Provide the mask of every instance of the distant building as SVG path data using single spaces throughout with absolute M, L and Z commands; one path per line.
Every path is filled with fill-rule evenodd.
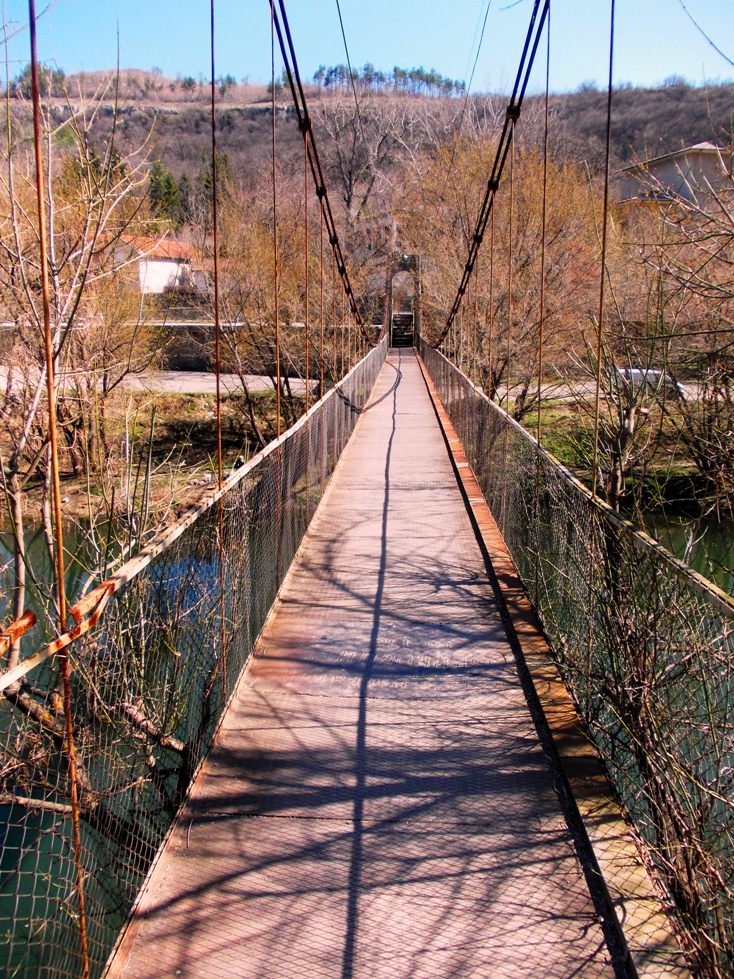
M 205 292 L 206 282 L 201 255 L 195 247 L 189 244 L 168 239 L 158 239 L 150 237 L 140 236 L 126 239 L 118 250 L 118 261 L 129 261 L 137 264 L 138 282 L 142 294 L 160 294 L 174 290 Z
M 654 199 L 661 200 L 681 198 L 685 200 L 694 201 L 702 194 L 721 191 L 727 184 L 731 186 L 733 157 L 732 150 L 718 147 L 711 142 L 703 142 L 689 147 L 626 167 L 617 172 L 617 200 L 622 201 L 637 199 Z

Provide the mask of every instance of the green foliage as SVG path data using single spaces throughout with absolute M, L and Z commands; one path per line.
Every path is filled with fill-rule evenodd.
M 465 94 L 465 83 L 442 76 L 435 68 L 427 69 L 423 67 L 405 69 L 395 66 L 391 72 L 378 71 L 371 63 L 366 63 L 361 69 L 357 68 L 352 71 L 354 82 L 364 89 L 375 91 L 391 91 L 416 95 L 428 95 L 450 97 Z M 339 64 L 331 67 L 320 65 L 312 78 L 315 83 L 327 88 L 349 87 L 351 84 L 348 65 Z
M 280 76 L 276 78 L 274 86 L 274 93 L 276 98 L 281 97 L 286 90 L 288 83 L 288 78 L 286 70 L 284 68 Z M 266 87 L 266 93 L 269 98 L 272 98 L 273 92 L 273 86 L 271 82 Z
M 156 161 L 151 168 L 149 179 L 148 197 L 151 205 L 151 209 L 156 217 L 167 219 L 175 229 L 190 221 L 192 217 L 191 190 L 188 179 L 185 174 L 178 185 L 172 172 L 160 161 Z
M 193 194 L 191 184 L 188 176 L 184 173 L 181 177 L 178 183 L 178 217 L 180 225 L 190 223 L 193 219 Z
M 211 159 L 209 158 L 200 169 L 197 174 L 193 200 L 194 208 L 200 216 L 201 224 L 207 232 L 211 228 L 212 217 L 213 195 L 212 191 L 213 185 Z M 223 198 L 225 187 L 231 176 L 231 170 L 228 155 L 218 151 L 216 159 L 217 181 L 217 189 L 218 201 Z
M 233 75 L 229 74 L 225 76 L 220 76 L 217 80 L 218 91 L 221 97 L 225 97 L 229 89 L 237 85 L 236 79 Z
M 157 216 L 172 217 L 178 203 L 178 188 L 172 172 L 163 165 L 161 161 L 155 161 L 150 171 L 148 195 L 153 213 Z
M 61 68 L 39 63 L 38 70 L 40 96 L 63 96 L 64 90 L 65 72 Z M 10 83 L 10 94 L 14 97 L 30 98 L 32 94 L 32 82 L 31 65 L 27 64 Z
M 61 149 L 71 149 L 75 144 L 76 139 L 72 128 L 68 123 L 56 131 L 54 135 L 54 143 Z

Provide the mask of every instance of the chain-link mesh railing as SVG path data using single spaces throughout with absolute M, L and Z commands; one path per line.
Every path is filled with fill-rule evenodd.
M 74 845 L 68 757 L 57 655 L 49 648 L 24 660 L 17 669 L 0 675 L 2 742 L 0 761 L 0 970 L 6 976 L 79 976 L 85 972 L 80 937 L 78 869 L 81 873 L 91 976 L 99 974 L 197 766 L 206 753 L 227 698 L 239 676 L 384 359 L 387 345 L 383 340 L 295 426 L 228 479 L 220 490 L 73 609 L 84 633 L 68 645 L 72 668 L 72 732 L 77 761 L 81 847 Z
M 678 911 L 702 975 L 729 976 L 734 968 L 734 601 L 593 497 L 589 491 L 435 349 L 422 344 L 422 354 L 547 633 L 562 672 L 620 796 L 648 849 Z

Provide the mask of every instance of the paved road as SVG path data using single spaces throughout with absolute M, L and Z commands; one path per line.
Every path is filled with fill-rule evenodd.
M 152 393 L 159 392 L 190 394 L 211 394 L 216 392 L 215 374 L 209 372 L 187 371 L 157 371 L 139 375 L 132 375 L 125 380 L 125 388 L 129 390 L 146 390 Z M 563 383 L 544 385 L 543 389 L 545 398 L 570 402 L 581 400 L 588 401 L 593 398 L 594 390 L 593 384 L 585 382 L 573 386 Z M 256 392 L 273 390 L 272 382 L 268 376 L 248 374 L 245 380 L 249 391 Z M 230 393 L 236 393 L 242 389 L 238 374 L 223 374 L 221 378 L 223 391 Z M 686 384 L 682 386 L 687 399 L 696 398 L 698 389 L 696 384 Z M 303 392 L 305 388 L 304 382 L 298 379 L 291 379 L 290 384 L 293 391 L 297 393 Z M 7 379 L 7 367 L 0 365 L 0 391 L 4 391 Z M 312 389 L 317 385 L 312 381 Z M 499 392 L 504 395 L 504 387 Z
M 391 354 L 372 397 L 388 396 L 360 419 L 217 738 L 155 871 L 110 976 L 428 979 L 451 976 L 526 979 L 614 976 L 609 956 L 554 786 L 554 773 L 538 742 L 494 595 L 423 380 L 411 351 L 400 357 L 401 382 L 391 394 L 399 355 Z
M 130 390 L 147 390 L 153 392 L 170 392 L 192 394 L 216 393 L 216 375 L 210 372 L 182 371 L 158 371 L 126 378 L 125 387 Z M 247 389 L 252 392 L 273 391 L 273 383 L 267 375 L 253 375 L 247 374 L 245 378 Z M 240 377 L 234 374 L 222 374 L 221 379 L 222 390 L 228 393 L 236 393 L 242 391 Z M 293 392 L 302 393 L 305 389 L 305 383 L 299 379 L 290 379 L 290 385 Z M 312 387 L 316 385 L 312 381 Z
M 213 394 L 216 390 L 216 376 L 210 372 L 182 371 L 158 371 L 137 375 L 131 375 L 125 379 L 124 386 L 126 390 L 190 394 Z M 273 390 L 272 380 L 266 375 L 248 375 L 244 377 L 249 391 L 256 392 Z M 228 393 L 236 393 L 241 391 L 241 383 L 238 375 L 232 374 L 221 374 L 222 390 Z M 0 365 L 0 392 L 6 389 L 8 368 Z M 305 391 L 305 383 L 298 379 L 291 379 L 290 384 L 292 390 L 297 393 Z

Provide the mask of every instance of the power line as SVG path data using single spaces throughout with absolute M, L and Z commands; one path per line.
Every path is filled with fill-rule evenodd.
M 362 119 L 350 57 L 344 26 L 339 0 L 336 0 L 336 4 L 343 41 L 351 85 L 353 92 L 358 122 L 363 143 L 365 147 L 367 146 Z
M 472 84 L 483 42 L 489 13 L 491 6 L 492 0 L 488 0 L 480 35 L 477 49 L 468 83 L 466 96 L 468 97 L 471 90 Z
M 729 64 L 734 67 L 734 61 L 723 52 L 697 21 L 688 9 L 683 0 L 677 0 L 691 22 L 712 48 Z
M 441 201 L 445 200 L 445 194 L 455 162 L 456 153 L 470 94 L 474 76 L 481 50 L 492 0 L 488 0 L 479 37 L 479 40 L 470 76 L 468 81 L 458 124 L 453 142 L 451 158 L 448 166 L 441 196 Z M 478 22 L 472 47 L 479 31 L 479 20 Z M 480 9 L 480 20 L 481 18 L 481 7 Z

